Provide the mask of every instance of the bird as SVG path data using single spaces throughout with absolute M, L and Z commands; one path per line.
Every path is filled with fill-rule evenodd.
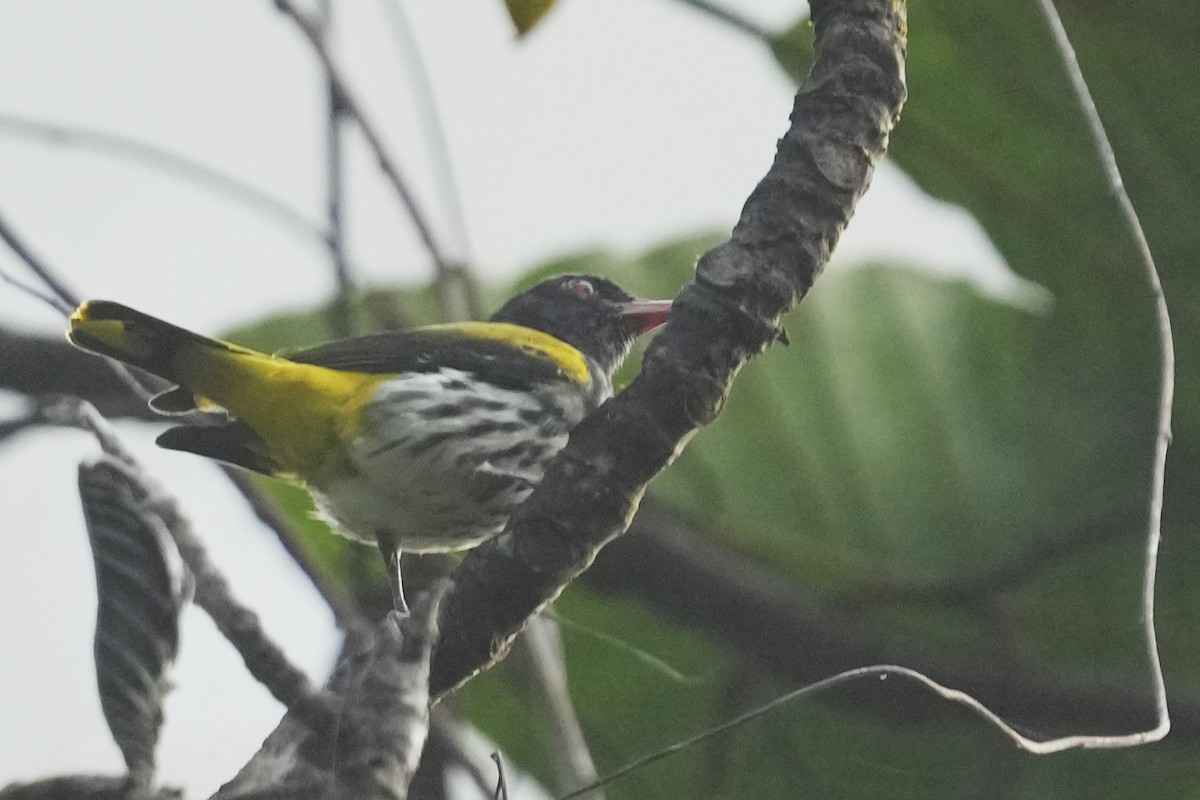
M 564 447 L 573 428 L 613 393 L 613 374 L 628 356 L 635 339 L 666 322 L 672 301 L 637 299 L 609 280 L 593 275 L 567 275 L 546 279 L 507 300 L 486 322 L 449 323 L 355 336 L 276 356 L 197 334 L 110 300 L 86 300 L 70 315 L 67 339 L 77 347 L 147 371 L 175 386 L 151 398 L 151 408 L 180 422 L 158 436 L 157 444 L 307 486 L 314 499 L 317 513 L 337 534 L 378 547 L 386 563 L 395 610 L 408 613 L 400 570 L 400 552 L 426 553 L 469 549 L 502 532 L 512 512 L 538 485 L 551 458 Z

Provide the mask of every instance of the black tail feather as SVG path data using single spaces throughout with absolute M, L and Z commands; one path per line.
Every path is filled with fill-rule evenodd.
M 157 438 L 156 442 L 164 448 L 198 454 L 269 476 L 276 475 L 281 471 L 279 465 L 269 456 L 265 445 L 249 426 L 235 421 L 228 424 L 214 427 L 180 426 L 169 428 Z

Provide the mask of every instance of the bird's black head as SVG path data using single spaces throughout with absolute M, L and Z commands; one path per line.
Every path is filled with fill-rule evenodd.
M 608 280 L 595 276 L 568 275 L 549 279 L 510 299 L 491 317 L 492 321 L 512 323 L 542 331 L 570 344 L 594 361 L 610 376 L 626 357 L 635 339 L 666 321 L 672 302 L 638 300 Z

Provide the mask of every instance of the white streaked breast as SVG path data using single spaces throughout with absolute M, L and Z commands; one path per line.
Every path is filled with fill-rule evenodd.
M 323 512 L 344 535 L 370 542 L 384 537 L 406 551 L 442 551 L 468 548 L 502 531 L 510 513 L 541 480 L 546 462 L 566 444 L 569 432 L 600 399 L 585 396 L 578 386 L 564 382 L 535 394 L 499 388 L 460 370 L 444 369 L 438 372 L 405 375 L 382 383 L 367 408 L 363 435 L 349 450 L 352 472 L 313 489 Z

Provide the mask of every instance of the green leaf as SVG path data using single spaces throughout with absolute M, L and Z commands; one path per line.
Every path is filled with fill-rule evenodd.
M 505 0 L 505 5 L 519 36 L 525 36 L 545 15 L 555 5 L 555 0 Z
M 1015 271 L 1052 290 L 1057 324 L 1046 328 L 1044 339 L 1048 370 L 1065 372 L 1081 384 L 1106 383 L 1125 395 L 1110 411 L 1122 416 L 1126 403 L 1151 404 L 1158 377 L 1158 349 L 1152 326 L 1151 302 L 1136 249 L 1109 189 L 1082 115 L 1036 3 L 1003 4 L 978 0 L 913 0 L 909 5 L 910 37 L 907 66 L 910 96 L 892 140 L 891 155 L 923 188 L 974 213 Z M 1200 295 L 1192 266 L 1200 250 L 1200 227 L 1194 224 L 1195 209 L 1200 207 L 1200 160 L 1193 145 L 1195 120 L 1200 118 L 1200 94 L 1192 88 L 1200 63 L 1200 7 L 1190 0 L 1165 0 L 1131 6 L 1118 0 L 1070 0 L 1058 3 L 1158 262 L 1178 332 L 1200 326 Z M 1200 439 L 1200 350 L 1180 347 L 1177 434 L 1184 442 Z M 777 59 L 794 79 L 801 78 L 808 44 L 777 45 Z M 794 44 L 808 21 L 801 20 L 785 38 Z

